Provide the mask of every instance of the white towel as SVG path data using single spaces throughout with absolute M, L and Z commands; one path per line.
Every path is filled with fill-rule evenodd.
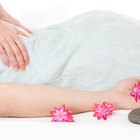
M 140 22 L 130 17 L 107 11 L 91 11 L 77 16 L 58 24 L 52 25 L 46 28 L 33 30 L 34 33 L 30 39 L 22 37 L 22 39 L 26 46 L 30 56 L 31 62 L 27 68 L 25 72 L 15 72 L 11 69 L 7 68 L 1 63 L 0 76 L 0 83 L 10 82 L 31 83 L 47 84 L 56 86 L 87 90 L 97 90 L 108 88 L 113 85 L 119 80 L 128 77 L 136 76 L 140 74 Z

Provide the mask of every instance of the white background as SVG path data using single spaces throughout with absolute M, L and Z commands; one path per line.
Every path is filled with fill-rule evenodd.
M 75 124 L 57 124 L 49 123 L 51 118 L 37 119 L 6 119 L 0 118 L 0 140 L 60 140 L 73 140 L 77 139 L 84 140 L 86 139 L 91 140 L 125 140 L 140 139 L 139 137 L 140 130 L 139 125 L 135 125 L 129 122 L 127 116 L 129 112 L 122 111 L 122 112 L 118 111 L 115 115 L 108 119 L 108 121 L 98 121 L 92 117 L 92 113 L 90 114 L 83 114 L 75 116 L 76 122 Z M 78 14 L 91 10 L 109 10 L 114 11 L 131 16 L 140 20 L 140 0 L 68 0 L 9 0 L 0 0 L 0 1 L 5 9 L 14 16 L 27 26 L 32 27 L 38 27 L 47 26 L 67 19 Z
M 6 10 L 10 12 L 11 14 L 17 18 L 23 23 L 28 26 L 33 27 L 45 26 L 62 21 L 71 17 L 78 14 L 91 10 L 109 10 L 114 11 L 125 14 L 131 16 L 140 20 L 140 0 L 1 0 L 2 5 L 4 6 Z

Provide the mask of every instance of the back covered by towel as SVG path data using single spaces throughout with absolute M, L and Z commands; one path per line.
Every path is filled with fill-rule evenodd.
M 93 90 L 98 90 L 107 88 L 114 85 L 120 79 L 132 76 L 136 76 L 140 74 L 140 22 L 132 18 L 122 15 L 111 12 L 105 11 L 91 11 L 77 16 L 58 24 L 52 25 L 48 27 L 40 29 L 33 29 L 34 34 L 32 35 L 30 39 L 22 37 L 22 39 L 28 50 L 31 62 L 27 68 L 25 72 L 15 72 L 11 69 L 5 67 L 1 61 L 0 66 L 0 83 L 14 82 L 18 83 L 45 84 L 57 86 L 61 87 L 65 87 L 78 89 Z

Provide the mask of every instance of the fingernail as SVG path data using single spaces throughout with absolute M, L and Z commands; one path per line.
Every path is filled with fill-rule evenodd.
M 15 66 L 14 69 L 15 71 L 19 71 L 19 70 L 18 66 Z
M 6 66 L 9 67 L 10 67 L 10 63 L 7 63 Z
M 32 30 L 31 32 L 30 30 L 30 34 L 33 34 Z
M 24 69 L 25 68 L 25 64 L 23 64 L 19 66 L 21 67 L 19 68 Z
M 26 60 L 26 64 L 29 65 L 30 61 L 28 60 Z
M 25 71 L 26 69 L 26 65 L 24 64 L 23 63 L 20 67 L 21 72 L 22 71 Z
M 27 34 L 26 33 L 26 37 L 30 38 L 31 36 Z
M 19 69 L 14 69 L 15 71 L 19 71 Z

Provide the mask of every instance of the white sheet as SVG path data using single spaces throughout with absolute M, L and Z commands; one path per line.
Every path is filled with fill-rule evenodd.
M 40 118 L 0 118 L 0 140 L 53 140 L 97 140 L 129 140 L 134 140 L 138 138 L 139 138 L 139 134 L 140 126 L 129 122 L 128 119 L 128 114 L 131 110 L 117 110 L 119 111 L 114 111 L 113 115 L 109 117 L 106 121 L 102 120 L 98 120 L 94 117 L 92 117 L 93 113 L 91 112 L 84 113 L 76 115 L 74 115 L 75 123 L 59 123 L 51 122 L 52 117 Z

